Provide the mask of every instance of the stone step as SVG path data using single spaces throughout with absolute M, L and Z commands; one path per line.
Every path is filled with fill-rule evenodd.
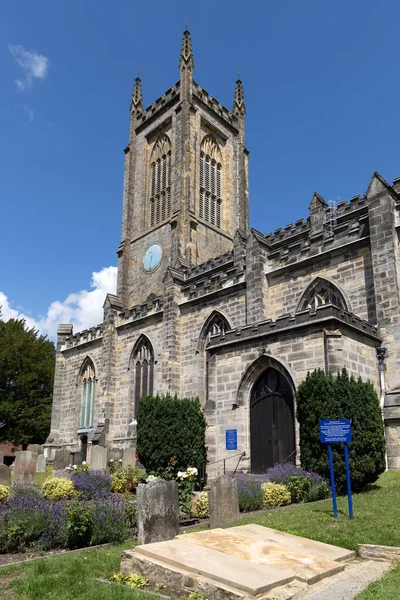
M 287 545 L 279 544 L 268 536 L 268 531 L 264 536 L 248 535 L 248 530 L 246 525 L 243 529 L 237 527 L 226 529 L 215 529 L 208 531 L 191 533 L 180 537 L 186 541 L 222 552 L 232 557 L 237 557 L 249 562 L 249 569 L 254 563 L 269 568 L 281 569 L 293 574 L 299 580 L 311 585 L 324 578 L 329 577 L 343 570 L 345 565 L 320 556 L 295 549 Z
M 250 563 L 243 559 L 181 539 L 174 540 L 139 546 L 135 549 L 134 554 L 155 560 L 159 564 L 173 567 L 185 572 L 201 576 L 252 596 L 264 593 L 275 587 L 284 585 L 296 579 L 294 573 L 283 569 Z

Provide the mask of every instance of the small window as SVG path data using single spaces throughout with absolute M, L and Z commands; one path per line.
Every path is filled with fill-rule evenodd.
M 341 293 L 334 285 L 327 281 L 322 279 L 318 279 L 310 285 L 304 293 L 298 309 L 299 310 L 311 309 L 311 311 L 315 312 L 317 308 L 326 305 L 333 305 L 341 309 L 347 310 L 346 303 Z
M 138 410 L 140 399 L 144 396 L 153 394 L 154 362 L 154 354 L 152 346 L 147 337 L 141 336 L 138 341 L 133 352 L 132 359 L 132 363 L 134 370 L 134 417 L 137 417 Z

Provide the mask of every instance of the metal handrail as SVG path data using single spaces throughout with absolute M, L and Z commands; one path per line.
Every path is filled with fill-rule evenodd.
M 228 460 L 234 458 L 238 456 L 240 457 L 236 466 L 233 472 L 233 477 L 235 474 L 241 459 L 247 454 L 243 452 L 234 455 L 228 456 L 222 459 L 219 459 L 207 464 L 210 465 L 216 464 L 223 461 L 224 465 L 224 474 L 226 474 L 226 460 Z

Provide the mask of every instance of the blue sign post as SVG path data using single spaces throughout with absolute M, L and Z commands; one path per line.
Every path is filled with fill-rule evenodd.
M 231 430 L 226 430 L 226 450 L 236 450 L 238 449 L 237 440 L 237 429 L 229 429 Z
M 349 419 L 342 419 L 338 420 L 320 420 L 320 442 L 328 444 L 328 453 L 330 469 L 330 474 L 334 515 L 335 519 L 338 519 L 337 505 L 333 463 L 331 443 L 344 443 L 344 451 L 346 471 L 346 477 L 348 498 L 349 514 L 351 520 L 353 517 L 353 511 L 349 463 L 348 448 L 348 443 L 351 443 L 352 439 L 351 423 Z

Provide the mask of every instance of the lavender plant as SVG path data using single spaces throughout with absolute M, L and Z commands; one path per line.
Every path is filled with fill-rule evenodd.
M 260 478 L 242 473 L 239 473 L 235 476 L 238 488 L 239 508 L 241 512 L 246 512 L 258 510 L 263 508 L 263 491 L 262 491 Z
M 111 478 L 109 474 L 101 470 L 89 470 L 75 473 L 70 476 L 75 488 L 78 492 L 81 499 L 86 500 L 97 499 L 111 492 Z

